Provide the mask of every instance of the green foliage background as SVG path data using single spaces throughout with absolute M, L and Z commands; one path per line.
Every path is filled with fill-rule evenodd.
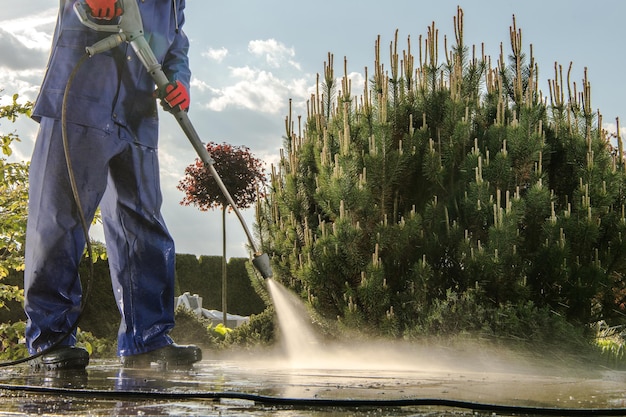
M 7 285 L 3 280 L 11 270 L 23 270 L 23 249 L 25 234 L 27 214 L 26 204 L 28 200 L 28 163 L 20 162 L 11 162 L 7 159 L 12 155 L 12 143 L 19 140 L 18 135 L 13 132 L 0 132 L 0 137 L 2 148 L 2 157 L 0 157 L 0 308 L 4 307 L 7 300 L 19 300 L 23 297 L 22 292 L 19 288 L 13 285 Z M 13 103 L 0 107 L 0 120 L 7 120 L 13 122 L 21 115 L 29 116 L 32 109 L 32 102 L 19 103 L 17 93 L 11 98 Z
M 512 21 L 509 56 L 502 54 L 494 61 L 463 41 L 463 13 L 460 8 L 454 19 L 454 42 L 447 41 L 443 53 L 435 23 L 417 44 L 409 38 L 402 50 L 397 34 L 387 50 L 378 37 L 373 70 L 367 71 L 363 96 L 352 96 L 346 60 L 342 79 L 336 78 L 333 55 L 329 55 L 305 116 L 296 123 L 290 113 L 286 119 L 286 136 L 280 165 L 272 167 L 271 192 L 259 211 L 258 225 L 264 248 L 272 257 L 275 275 L 325 316 L 349 325 L 396 336 L 440 332 L 476 331 L 533 339 L 539 323 L 546 329 L 576 325 L 578 329 L 598 320 L 619 321 L 623 318 L 626 229 L 624 181 L 626 177 L 621 138 L 613 137 L 602 129 L 602 116 L 592 109 L 590 83 L 586 76 L 577 84 L 570 79 L 570 71 L 555 63 L 554 79 L 549 80 L 549 99 L 539 90 L 538 63 L 522 47 L 521 32 Z M 383 51 L 389 50 L 388 61 L 383 62 Z
M 94 276 L 89 278 L 88 260 L 83 261 L 80 271 L 83 281 L 91 279 L 91 292 L 80 325 L 81 330 L 90 332 L 95 337 L 116 340 L 119 323 L 119 314 L 112 290 L 107 260 L 99 259 L 94 264 Z M 221 257 L 213 256 L 203 256 L 198 258 L 194 255 L 177 254 L 176 294 L 187 292 L 203 296 L 203 308 L 221 310 Z M 228 283 L 232 291 L 228 301 L 229 313 L 247 316 L 264 312 L 265 304 L 252 286 L 246 267 L 248 258 L 231 258 L 228 263 Z M 0 310 L 0 323 L 15 323 L 26 320 L 21 301 L 7 301 L 7 308 Z M 23 271 L 13 271 L 6 279 L 6 283 L 20 289 L 23 287 Z

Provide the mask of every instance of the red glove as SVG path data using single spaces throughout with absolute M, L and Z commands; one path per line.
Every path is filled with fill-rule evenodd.
M 170 111 L 178 106 L 181 110 L 186 111 L 188 110 L 190 103 L 190 99 L 189 94 L 185 86 L 180 81 L 176 80 L 165 85 L 160 94 L 162 100 L 164 101 L 163 106 L 165 110 Z
M 92 17 L 99 19 L 111 20 L 116 17 L 120 16 L 122 14 L 122 10 L 117 4 L 117 0 L 84 0 L 90 9 Z

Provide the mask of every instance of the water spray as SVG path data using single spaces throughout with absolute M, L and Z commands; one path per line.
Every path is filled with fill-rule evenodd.
M 89 19 L 88 14 L 88 7 L 83 1 L 75 2 L 74 10 L 82 24 L 94 30 L 101 32 L 111 32 L 111 35 L 94 44 L 85 48 L 88 56 L 92 56 L 109 50 L 116 47 L 124 42 L 129 42 L 137 56 L 153 79 L 158 89 L 163 88 L 170 82 L 166 76 L 144 36 L 143 23 L 136 0 L 117 0 L 122 9 L 123 13 L 116 24 L 99 24 Z M 269 257 L 266 253 L 262 253 L 256 244 L 248 227 L 243 217 L 229 192 L 214 167 L 214 161 L 199 136 L 188 116 L 187 112 L 178 107 L 171 110 L 178 123 L 216 182 L 237 216 L 244 230 L 250 245 L 254 252 L 252 263 L 264 278 L 273 277 Z

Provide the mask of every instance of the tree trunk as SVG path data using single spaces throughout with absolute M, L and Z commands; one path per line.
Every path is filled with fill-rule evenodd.
M 222 210 L 222 217 L 223 231 L 222 242 L 223 246 L 222 265 L 222 299 L 223 321 L 224 326 L 227 327 L 227 274 L 226 251 L 226 209 L 227 211 L 226 205 L 223 205 Z

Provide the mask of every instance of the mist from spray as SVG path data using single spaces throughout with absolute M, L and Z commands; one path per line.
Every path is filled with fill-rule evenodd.
M 429 371 L 443 368 L 443 363 L 437 363 L 445 356 L 441 353 L 436 357 L 419 352 L 419 348 L 415 345 L 377 341 L 360 337 L 355 338 L 352 342 L 331 342 L 322 340 L 312 323 L 312 318 L 302 300 L 281 284 L 269 278 L 267 284 L 275 308 L 279 330 L 279 338 L 284 356 L 284 360 L 292 369 L 363 370 L 406 371 L 412 370 Z
M 439 337 L 405 340 L 372 338 L 360 332 L 342 329 L 337 337 L 323 336 L 305 304 L 297 295 L 270 278 L 265 281 L 275 309 L 277 324 L 277 343 L 271 346 L 258 346 L 252 349 L 230 349 L 221 353 L 212 352 L 212 365 L 205 370 L 213 375 L 223 372 L 230 377 L 238 375 L 236 386 L 262 383 L 258 391 L 288 398 L 334 397 L 365 398 L 393 398 L 422 397 L 426 398 L 451 397 L 459 399 L 509 403 L 512 399 L 529 398 L 533 401 L 545 400 L 551 403 L 566 395 L 576 399 L 576 392 L 589 392 L 589 386 L 578 384 L 585 377 L 590 381 L 606 378 L 596 371 L 573 365 L 566 356 L 548 355 L 544 352 L 530 352 L 503 348 L 501 340 L 494 344 L 476 337 L 464 339 L 462 335 L 447 339 Z M 623 387 L 618 382 L 620 394 Z M 609 384 L 616 377 L 610 376 Z
M 351 370 L 389 372 L 402 372 L 453 373 L 462 372 L 536 374 L 549 373 L 554 364 L 551 360 L 548 367 L 536 354 L 526 354 L 488 345 L 483 342 L 456 343 L 452 346 L 444 343 L 432 343 L 427 340 L 419 341 L 377 340 L 367 338 L 363 335 L 357 335 L 346 342 L 329 342 L 321 338 L 312 323 L 312 318 L 302 300 L 278 282 L 268 278 L 267 285 L 275 308 L 279 329 L 279 340 L 281 344 L 282 366 L 288 365 L 291 369 L 330 370 Z
M 312 324 L 311 316 L 302 301 L 285 287 L 272 279 L 268 279 L 267 284 L 275 308 L 279 329 L 279 339 L 282 345 L 285 361 L 293 369 L 371 370 L 396 371 L 444 371 L 452 366 L 458 369 L 461 365 L 459 352 L 454 354 L 412 343 L 370 340 L 358 336 L 351 342 L 333 342 L 323 341 Z M 469 362 L 475 365 L 478 359 L 473 351 L 473 359 Z

